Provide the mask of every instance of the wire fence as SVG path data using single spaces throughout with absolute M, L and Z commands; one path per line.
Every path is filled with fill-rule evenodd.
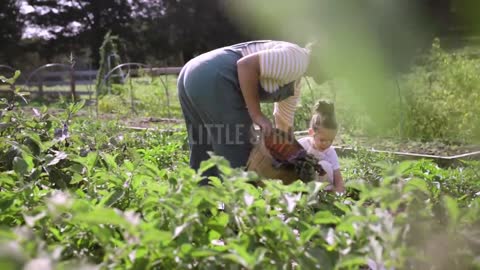
M 95 105 L 97 115 L 99 114 L 98 107 L 99 99 L 103 90 L 107 94 L 111 94 L 112 85 L 111 78 L 119 78 L 121 83 L 124 84 L 130 79 L 141 76 L 158 77 L 161 82 L 167 102 L 168 117 L 171 117 L 170 109 L 171 99 L 170 89 L 166 80 L 166 76 L 179 74 L 181 67 L 156 67 L 141 63 L 125 63 L 112 67 L 99 82 L 97 78 L 98 70 L 90 69 L 76 69 L 74 63 L 49 63 L 36 68 L 27 74 L 22 74 L 17 80 L 15 84 L 32 99 L 44 101 L 55 101 L 64 98 L 70 99 L 74 101 L 80 99 L 86 100 L 87 104 Z M 12 77 L 16 70 L 13 67 L 6 65 L 0 65 L 0 75 L 7 77 Z M 130 102 L 131 110 L 136 111 L 132 84 L 127 84 L 131 99 Z M 0 87 L 0 97 L 9 92 L 9 89 Z

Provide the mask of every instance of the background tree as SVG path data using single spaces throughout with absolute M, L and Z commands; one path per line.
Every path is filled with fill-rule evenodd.
M 132 9 L 134 1 L 130 1 L 100 0 L 84 1 L 80 0 L 66 1 L 48 1 L 28 0 L 28 4 L 32 6 L 36 11 L 26 16 L 25 20 L 30 24 L 38 26 L 44 29 L 49 29 L 52 38 L 45 42 L 45 48 L 48 48 L 42 52 L 47 58 L 53 55 L 78 51 L 83 48 L 89 48 L 92 53 L 91 56 L 94 64 L 98 65 L 100 57 L 98 51 L 103 41 L 105 35 L 110 29 L 113 34 L 121 33 L 125 35 L 130 31 L 130 24 L 132 20 Z
M 22 34 L 23 24 L 19 17 L 19 7 L 16 0 L 2 0 L 0 3 L 0 64 L 7 64 L 13 67 L 15 55 L 21 52 L 18 46 L 18 42 L 20 41 Z
M 83 61 L 91 63 L 93 68 L 98 68 L 100 58 L 99 49 L 108 30 L 119 39 L 119 51 L 124 61 L 146 62 L 155 65 L 180 65 L 202 52 L 233 43 L 254 39 L 277 39 L 274 33 L 254 31 L 265 27 L 257 24 L 254 28 L 245 28 L 249 18 L 244 16 L 235 18 L 228 12 L 231 4 L 237 0 L 132 0 L 126 1 L 106 0 L 4 0 L 0 4 L 0 64 L 8 63 L 14 66 L 16 61 L 28 65 L 34 63 L 55 61 L 62 57 L 66 59 L 72 52 Z M 391 14 L 376 13 L 368 18 L 379 28 L 371 30 L 382 33 L 386 45 L 392 52 L 392 56 L 401 61 L 408 58 L 403 55 L 394 55 L 398 47 L 413 46 L 412 51 L 416 51 L 416 46 L 428 48 L 434 36 L 439 36 L 444 45 L 462 46 L 459 42 L 466 37 L 471 38 L 473 30 L 478 30 L 478 19 L 470 14 L 479 8 L 475 0 L 403 0 L 407 9 L 400 11 L 392 9 Z M 400 25 L 409 24 L 410 29 L 415 29 L 421 25 L 429 30 L 425 32 L 425 43 L 417 45 L 409 42 L 409 36 L 400 36 L 396 30 Z M 22 32 L 26 26 L 35 26 L 47 32 L 48 38 L 39 37 L 21 40 Z M 394 16 L 401 12 L 414 14 L 423 21 L 416 21 L 397 22 Z M 29 13 L 21 15 L 18 9 L 26 3 L 29 7 Z M 34 61 L 24 61 L 30 54 L 38 58 Z M 375 2 L 387 4 L 395 0 Z M 356 5 L 366 6 L 368 1 Z
M 145 3 L 137 3 L 135 10 L 135 20 L 132 29 L 135 39 L 126 39 L 129 55 L 142 61 L 156 62 L 161 59 L 163 63 L 180 64 L 198 54 L 214 48 L 253 38 L 241 32 L 240 27 L 236 26 L 226 14 L 225 6 L 226 0 L 204 0 L 200 1 L 192 0 L 158 0 Z

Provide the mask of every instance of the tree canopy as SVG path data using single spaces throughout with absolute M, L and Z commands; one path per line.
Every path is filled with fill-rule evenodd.
M 110 0 L 2 0 L 0 4 L 0 64 L 7 64 L 21 68 L 22 62 L 17 58 L 34 57 L 30 54 L 36 54 L 36 61 L 40 63 L 52 62 L 62 56 L 67 56 L 71 53 L 97 68 L 100 60 L 99 49 L 107 32 L 111 31 L 112 35 L 118 36 L 120 40 L 119 50 L 123 60 L 168 65 L 181 65 L 197 54 L 218 47 L 255 38 L 272 38 L 272 36 L 259 35 L 254 32 L 249 32 L 236 23 L 249 18 L 238 18 L 234 21 L 226 9 L 234 0 L 130 0 L 126 1 Z M 428 18 L 429 26 L 432 30 L 432 36 L 441 35 L 467 35 L 475 26 L 471 21 L 459 19 L 456 15 L 461 12 L 469 12 L 468 0 L 420 0 L 420 5 Z M 382 26 L 386 28 L 394 28 L 394 22 Z M 25 63 L 32 64 L 34 60 L 28 59 Z M 36 35 L 40 31 L 45 34 L 41 37 Z

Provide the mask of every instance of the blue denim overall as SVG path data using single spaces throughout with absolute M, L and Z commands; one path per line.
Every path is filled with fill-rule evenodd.
M 253 41 L 220 48 L 200 55 L 186 63 L 179 75 L 177 83 L 179 99 L 186 124 L 189 137 L 190 157 L 190 167 L 196 170 L 200 167 L 200 163 L 210 158 L 207 152 L 212 151 L 215 155 L 222 156 L 229 161 L 232 167 L 244 167 L 248 159 L 252 146 L 250 133 L 252 124 L 239 84 L 236 63 L 242 56 L 241 49 L 250 44 L 256 42 L 269 42 L 267 41 Z M 294 81 L 271 93 L 266 92 L 260 85 L 259 90 L 260 103 L 272 103 L 280 101 L 294 94 Z M 215 169 L 205 173 L 205 176 L 219 176 Z

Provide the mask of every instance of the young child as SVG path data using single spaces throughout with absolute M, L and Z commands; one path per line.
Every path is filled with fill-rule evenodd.
M 320 100 L 316 104 L 314 113 L 310 121 L 309 135 L 298 140 L 305 150 L 319 160 L 319 163 L 326 172 L 325 176 L 330 184 L 327 188 L 327 190 L 332 190 L 343 193 L 345 190 L 339 164 L 338 157 L 335 150 L 332 146 L 333 141 L 337 133 L 337 124 L 335 116 L 334 107 L 333 103 Z M 325 179 L 320 179 L 321 181 L 325 181 Z

